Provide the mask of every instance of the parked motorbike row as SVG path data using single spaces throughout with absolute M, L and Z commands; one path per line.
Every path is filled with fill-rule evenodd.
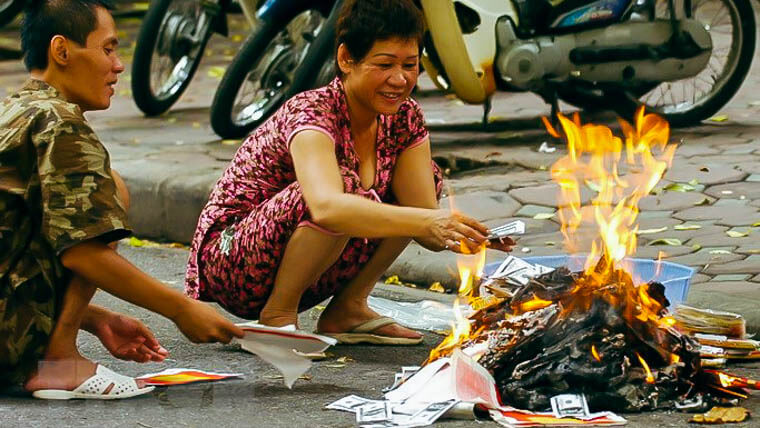
M 495 91 L 535 93 L 551 105 L 556 113 L 559 99 L 583 109 L 609 109 L 629 118 L 640 103 L 665 117 L 674 126 L 687 126 L 711 117 L 733 97 L 747 76 L 755 51 L 755 16 L 750 0 L 415 0 L 423 12 L 428 26 L 421 63 L 435 84 L 466 102 L 488 106 Z M 211 106 L 211 125 L 222 138 L 241 138 L 265 120 L 292 94 L 327 83 L 334 76 L 335 24 L 342 0 L 240 0 L 240 5 L 254 28 L 224 74 Z M 140 30 L 133 66 L 132 91 L 139 108 L 151 116 L 169 109 L 186 88 L 201 59 L 204 48 L 212 32 L 227 35 L 226 15 L 232 0 L 154 0 Z

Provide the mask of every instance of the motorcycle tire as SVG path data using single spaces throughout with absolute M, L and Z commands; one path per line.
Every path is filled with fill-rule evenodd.
M 288 99 L 297 93 L 310 88 L 314 78 L 314 73 L 303 72 L 304 59 L 308 54 L 304 54 L 300 63 L 293 66 L 293 75 L 286 82 L 287 87 L 277 86 L 275 81 L 275 88 L 270 90 L 266 96 L 271 96 L 253 110 L 248 118 L 245 110 L 255 107 L 251 103 L 241 108 L 236 104 L 240 93 L 249 82 L 249 75 L 258 71 L 261 66 L 266 69 L 261 78 L 256 80 L 268 88 L 269 76 L 281 76 L 280 71 L 275 68 L 288 65 L 281 56 L 289 53 L 281 53 L 268 63 L 266 63 L 270 49 L 289 23 L 263 21 L 255 31 L 248 36 L 225 73 L 214 97 L 211 107 L 210 122 L 213 130 L 224 139 L 241 139 L 265 121 Z M 309 52 L 326 28 L 323 21 L 320 32 L 307 48 Z M 316 9 L 304 12 L 319 13 Z
M 25 4 L 25 0 L 5 0 L 0 2 L 0 27 L 3 27 L 8 24 L 14 21 L 17 16 L 23 9 Z
M 169 25 L 169 8 L 174 0 L 154 0 L 151 5 L 143 20 L 138 36 L 133 59 L 131 84 L 133 97 L 138 108 L 148 116 L 158 115 L 168 110 L 179 98 L 186 89 L 195 73 L 202 58 L 205 47 L 211 35 L 215 17 L 205 10 L 201 10 L 199 14 L 205 14 L 205 21 L 199 17 L 193 23 L 203 22 L 208 25 L 201 29 L 197 44 L 188 48 L 193 50 L 195 56 L 183 55 L 174 65 L 170 78 L 177 78 L 176 82 L 164 90 L 168 81 L 161 82 L 161 87 L 156 91 L 152 88 L 151 79 L 155 71 L 151 69 L 154 55 L 158 48 L 159 37 L 168 37 Z M 189 58 L 179 74 L 176 70 L 176 65 L 185 58 Z M 174 50 L 176 33 L 168 42 Z M 190 18 L 184 23 L 191 22 Z
M 294 74 L 293 84 L 291 88 L 291 96 L 305 90 L 316 88 L 328 85 L 337 76 L 336 51 L 336 23 L 343 0 L 339 0 L 335 2 L 322 30 L 316 40 L 312 43 L 302 61 L 297 68 Z
M 647 111 L 661 115 L 674 127 L 682 127 L 694 125 L 711 117 L 727 104 L 740 88 L 748 73 L 755 53 L 756 42 L 755 15 L 753 7 L 750 0 L 729 0 L 735 6 L 741 29 L 741 47 L 738 53 L 738 59 L 734 68 L 727 77 L 720 88 L 707 98 L 683 111 L 669 112 L 663 109 L 647 105 Z M 612 106 L 616 112 L 625 118 L 633 118 L 635 111 L 642 103 L 641 98 L 659 85 L 651 84 L 632 89 L 611 88 L 604 90 L 607 100 L 614 100 Z M 737 44 L 735 39 L 732 44 Z

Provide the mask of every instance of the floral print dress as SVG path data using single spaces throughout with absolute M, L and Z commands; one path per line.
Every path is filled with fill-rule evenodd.
M 187 270 L 185 289 L 187 294 L 196 299 L 216 302 L 233 314 L 246 319 L 257 319 L 273 288 L 275 277 L 289 239 L 298 227 L 314 227 L 326 233 L 332 233 L 311 222 L 309 212 L 296 177 L 288 145 L 297 133 L 304 130 L 314 130 L 325 133 L 334 141 L 336 157 L 344 183 L 344 191 L 383 203 L 396 203 L 391 187 L 393 171 L 397 158 L 404 150 L 421 144 L 428 136 L 420 106 L 412 99 L 405 100 L 396 114 L 379 116 L 376 146 L 376 172 L 374 184 L 368 189 L 363 189 L 359 176 L 359 158 L 354 148 L 345 93 L 340 77 L 327 86 L 299 94 L 288 101 L 267 121 L 245 140 L 210 195 L 210 199 L 201 214 L 192 244 Z M 378 247 L 381 239 L 351 238 L 339 259 L 302 295 L 299 310 L 308 309 L 334 294 L 356 276 Z M 442 179 L 440 169 L 433 163 L 437 194 L 440 198 Z

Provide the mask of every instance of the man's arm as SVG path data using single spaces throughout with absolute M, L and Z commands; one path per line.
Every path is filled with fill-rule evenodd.
M 107 245 L 97 240 L 89 240 L 73 246 L 62 253 L 61 262 L 65 267 L 101 289 L 120 298 L 164 316 L 173 321 L 187 338 L 194 342 L 219 342 L 228 343 L 233 336 L 242 337 L 242 331 L 208 305 L 191 299 L 168 287 L 141 271 Z

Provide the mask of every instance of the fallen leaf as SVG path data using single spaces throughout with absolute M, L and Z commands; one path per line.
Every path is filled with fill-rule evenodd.
M 753 227 L 760 227 L 760 222 L 755 222 L 757 223 L 753 223 L 752 226 Z
M 225 67 L 217 66 L 213 66 L 211 67 L 210 67 L 207 73 L 209 77 L 215 78 L 219 80 L 221 80 L 224 75 L 226 70 Z
M 719 250 L 711 250 L 709 253 L 713 255 L 728 255 L 733 253 L 729 252 L 731 251 L 718 249 Z
M 436 281 L 432 284 L 431 285 L 429 288 L 430 291 L 441 293 L 445 293 L 446 290 L 444 288 L 441 284 L 441 283 Z
M 683 192 L 690 192 L 695 190 L 695 189 L 694 185 L 686 183 L 671 183 L 664 187 L 664 190 L 670 191 Z
M 236 34 L 231 37 L 231 39 L 232 41 L 238 43 L 242 41 L 243 40 L 243 36 L 239 34 Z
M 540 220 L 545 220 L 553 218 L 555 215 L 555 213 L 538 213 L 532 217 L 535 219 Z
M 750 416 L 750 412 L 746 409 L 742 407 L 731 407 L 729 408 L 716 406 L 711 409 L 707 413 L 695 415 L 688 421 L 703 424 L 713 424 L 734 423 L 743 422 Z
M 342 356 L 344 357 L 339 357 L 336 361 L 343 364 L 351 362 L 355 362 L 355 361 L 352 357 L 348 356 Z
M 556 242 L 552 241 L 546 241 L 545 244 L 547 246 L 555 246 L 556 244 Z
M 639 230 L 635 233 L 639 235 L 652 234 L 660 233 L 665 231 L 669 228 L 667 227 L 660 227 L 662 228 L 650 229 L 645 229 Z
M 690 184 L 691 186 L 695 186 L 699 185 L 699 181 L 696 179 L 692 179 L 694 180 L 691 180 L 687 183 Z
M 719 116 L 715 116 L 707 120 L 714 122 L 718 122 L 718 123 L 727 121 L 730 118 L 726 115 L 717 115 Z
M 710 200 L 706 197 L 703 198 L 703 199 L 699 201 L 694 203 L 695 206 L 699 206 L 708 205 L 710 204 Z
M 223 139 L 225 140 L 221 140 L 221 144 L 226 145 L 236 145 L 241 141 L 237 140 L 229 139 Z
M 143 241 L 133 236 L 134 237 L 130 237 L 128 241 L 128 244 L 133 247 L 142 247 L 146 244 Z
M 695 244 L 690 247 L 693 251 L 697 251 L 701 249 L 702 247 L 702 246 L 698 244 Z
M 167 244 L 167 247 L 172 248 L 180 249 L 184 249 L 188 248 L 184 245 L 185 244 L 173 242 L 175 243 L 171 243 Z
M 676 238 L 663 238 L 652 241 L 648 245 L 652 246 L 657 245 L 679 246 L 683 245 L 681 240 Z
M 199 122 L 193 122 L 192 125 L 192 127 L 197 129 L 201 128 L 201 123 Z
M 592 181 L 585 180 L 585 185 L 591 190 L 597 193 L 599 193 L 601 190 L 601 186 L 596 183 Z
M 331 368 L 345 368 L 346 366 L 346 364 L 325 364 L 324 367 Z
M 132 3 L 132 6 L 133 10 L 140 11 L 146 11 L 148 10 L 150 6 L 150 2 L 135 2 L 137 3 Z
M 166 119 L 167 123 L 173 123 L 177 122 L 177 118 L 175 117 L 170 117 Z
M 749 232 L 742 232 L 731 230 L 727 231 L 726 230 L 726 234 L 730 237 L 732 238 L 736 238 L 747 237 L 749 234 Z
M 701 225 L 693 224 L 682 224 L 678 225 L 675 225 L 673 229 L 681 231 L 692 230 L 697 230 L 702 228 L 702 226 Z
M 392 275 L 388 277 L 387 277 L 384 282 L 385 284 L 394 285 L 403 285 L 398 276 L 399 275 Z

